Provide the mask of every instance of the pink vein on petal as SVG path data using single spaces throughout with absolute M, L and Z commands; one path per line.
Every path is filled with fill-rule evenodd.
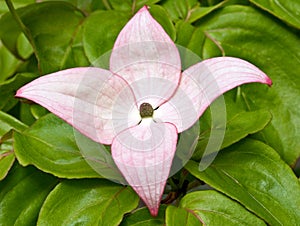
M 148 102 L 155 108 L 168 99 L 174 92 L 178 86 L 181 74 L 181 62 L 178 50 L 173 42 L 163 29 L 160 24 L 155 21 L 149 12 L 147 7 L 145 6 L 135 14 L 133 18 L 127 23 L 120 33 L 114 45 L 110 60 L 110 70 L 121 76 L 132 86 L 137 100 L 142 100 Z M 150 100 L 145 99 L 150 98 Z
M 199 118 L 210 104 L 218 97 L 227 91 L 245 83 L 259 82 L 260 83 L 271 85 L 272 81 L 268 76 L 255 66 L 248 62 L 238 58 L 228 57 L 219 57 L 206 60 L 192 66 L 183 72 L 181 82 L 177 91 L 173 97 L 169 101 L 158 108 L 155 112 L 154 118 L 158 118 L 164 122 L 169 122 L 175 124 L 179 132 L 182 132 L 192 126 Z
M 151 120 L 153 119 L 143 119 L 142 123 L 126 130 L 117 135 L 117 136 L 113 141 L 111 150 L 113 159 L 127 181 L 142 199 L 148 207 L 152 215 L 156 215 L 159 207 L 161 198 L 170 170 L 173 158 L 175 153 L 177 140 L 177 130 L 174 125 L 167 123 L 156 123 Z
M 111 144 L 112 140 L 116 134 L 130 126 L 136 125 L 140 120 L 139 114 L 134 96 L 130 87 L 121 77 L 114 75 L 109 71 L 99 68 L 88 67 L 82 68 L 69 69 L 47 75 L 39 78 L 24 86 L 17 91 L 16 97 L 26 98 L 35 102 L 43 106 L 53 113 L 63 119 L 84 134 L 95 141 L 105 144 Z

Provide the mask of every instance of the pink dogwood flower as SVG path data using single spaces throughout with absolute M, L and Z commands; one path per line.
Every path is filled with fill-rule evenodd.
M 114 161 L 126 180 L 145 203 L 153 216 L 157 215 L 160 202 L 170 170 L 176 149 L 178 134 L 190 128 L 199 118 L 210 104 L 219 96 L 231 89 L 245 83 L 257 82 L 271 85 L 271 81 L 263 72 L 253 65 L 241 59 L 230 57 L 219 57 L 205 60 L 194 65 L 182 72 L 180 55 L 176 46 L 160 25 L 153 19 L 146 6 L 143 6 L 126 25 L 116 39 L 110 58 L 109 70 L 95 67 L 84 67 L 69 69 L 43 76 L 20 88 L 15 96 L 29 99 L 43 106 L 91 139 L 102 144 L 111 145 L 111 153 Z

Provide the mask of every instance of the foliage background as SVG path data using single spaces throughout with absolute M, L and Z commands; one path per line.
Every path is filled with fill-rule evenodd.
M 78 0 L 50 1 L 16 0 L 12 2 L 18 15 L 12 15 L 3 0 L 0 0 L 0 9 L 0 181 L 0 225 L 181 225 L 243 225 L 300 225 L 300 187 L 299 183 L 300 167 L 297 161 L 300 155 L 300 2 L 296 0 L 180 0 Z M 75 142 L 73 129 L 68 125 L 38 105 L 14 98 L 15 90 L 39 76 L 66 68 L 89 65 L 111 48 L 118 33 L 135 12 L 145 4 L 149 5 L 151 13 L 176 43 L 191 50 L 203 59 L 219 56 L 235 56 L 253 63 L 271 77 L 273 84 L 271 88 L 258 84 L 244 85 L 225 94 L 227 110 L 227 128 L 221 151 L 212 165 L 202 172 L 198 171 L 198 165 L 210 134 L 219 126 L 211 123 L 209 109 L 200 120 L 200 138 L 193 157 L 184 168 L 168 181 L 164 203 L 161 207 L 157 218 L 152 218 L 130 187 L 125 187 L 102 178 L 86 162 Z M 87 148 L 92 148 L 94 143 L 85 137 Z M 103 163 L 112 164 L 106 159 L 97 159 Z

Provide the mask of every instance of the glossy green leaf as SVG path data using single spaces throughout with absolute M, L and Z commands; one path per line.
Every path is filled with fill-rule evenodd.
M 145 207 L 138 209 L 126 216 L 125 217 L 120 225 L 121 226 L 160 226 L 165 225 L 165 213 L 167 206 L 165 205 L 161 205 L 159 209 L 158 215 L 155 217 L 152 216 L 149 212 L 148 208 L 146 207 Z
M 2 150 L 2 145 L 0 145 L 1 149 L 0 147 L 0 181 L 4 179 L 7 175 L 13 164 L 15 160 L 15 157 L 13 153 L 14 152 L 8 153 L 1 154 Z
M 262 142 L 250 139 L 246 139 L 220 152 L 214 162 L 204 171 L 199 171 L 198 167 L 199 163 L 191 161 L 185 166 L 188 171 L 211 186 L 243 204 L 247 208 L 266 221 L 269 225 L 296 225 L 300 220 L 300 214 L 298 210 L 300 203 L 300 185 L 292 170 L 282 161 L 277 153 L 273 149 Z
M 194 26 L 188 23 L 183 21 L 180 21 L 176 23 L 176 29 L 177 33 L 176 44 L 184 47 L 187 48 L 190 42 L 191 38 L 192 37 L 194 32 L 196 29 Z M 192 48 L 188 48 L 191 49 L 196 55 L 196 50 L 195 52 Z M 197 41 L 201 42 L 200 40 Z M 198 55 L 200 55 L 199 53 Z
M 173 21 L 183 20 L 187 20 L 190 15 L 191 11 L 195 8 L 198 8 L 200 4 L 199 3 L 197 0 L 189 0 L 185 1 L 179 0 L 167 0 L 163 1 L 162 5 L 168 12 L 170 16 Z
M 0 42 L 0 82 L 2 82 L 6 80 L 8 78 L 13 75 L 16 70 L 16 69 L 20 63 L 19 60 L 14 57 L 5 46 L 4 47 L 1 41 Z
M 107 5 L 107 1 L 103 1 L 93 0 L 92 1 L 90 5 L 91 11 L 99 10 L 103 10 L 111 8 L 110 7 L 108 3 Z
M 24 24 L 29 30 L 32 37 L 31 44 L 34 44 L 35 53 L 38 59 L 41 73 L 47 73 L 59 70 L 65 67 L 65 64 L 68 59 L 73 46 L 73 42 L 84 18 L 83 14 L 73 6 L 64 2 L 45 2 L 43 3 L 30 5 L 17 11 Z M 10 14 L 7 14 L 1 18 L 0 23 L 1 28 L 0 35 L 3 42 L 10 50 L 16 54 L 17 50 L 16 49 L 18 38 L 21 32 L 19 27 Z
M 254 8 L 243 6 L 231 6 L 224 8 L 205 20 L 199 24 L 198 32 L 202 32 L 206 37 L 201 50 L 203 58 L 207 58 L 220 55 L 222 51 L 227 55 L 240 57 L 249 61 L 256 65 L 271 77 L 273 84 L 271 88 L 258 84 L 251 84 L 244 86 L 241 90 L 240 97 L 244 99 L 249 110 L 263 109 L 267 107 L 270 111 L 273 117 L 271 123 L 263 130 L 259 139 L 263 140 L 279 152 L 283 159 L 290 164 L 294 163 L 300 154 L 300 122 L 300 105 L 294 103 L 299 98 L 300 92 L 300 52 L 300 38 L 289 30 Z
M 160 1 L 161 0 L 139 0 L 135 1 L 129 0 L 110 0 L 106 1 L 109 8 L 112 8 L 116 10 L 126 11 L 135 12 L 140 8 L 145 5 L 147 5 L 149 6 Z
M 90 62 L 95 66 L 104 67 L 108 65 L 108 57 L 104 59 L 101 56 L 111 50 L 117 36 L 130 17 L 131 16 L 127 13 L 112 11 L 96 11 L 89 16 L 86 20 L 84 24 L 83 39 L 83 44 L 86 55 Z M 102 62 L 106 59 L 107 62 Z
M 169 205 L 166 212 L 166 225 L 169 226 L 198 226 L 203 225 L 198 217 L 190 211 L 188 211 L 184 209 L 179 208 Z
M 36 120 L 36 119 L 32 113 L 31 108 L 32 103 L 34 106 L 34 103 L 30 102 L 28 103 L 30 104 L 26 103 L 26 99 L 25 102 L 21 102 L 20 105 L 20 120 L 28 125 L 32 125 Z
M 26 129 L 27 127 L 27 126 L 15 118 L 8 114 L 1 111 L 0 112 L 0 138 L 5 134 L 8 132 L 13 129 L 17 131 L 22 131 Z
M 90 66 L 90 63 L 84 51 L 83 42 L 82 44 L 83 32 L 83 28 L 81 25 L 76 32 L 75 36 L 74 36 L 72 41 L 72 45 L 69 46 L 69 49 L 66 55 L 65 60 L 62 65 L 62 68 L 70 68 L 77 67 Z
M 231 1 L 227 0 L 223 1 L 215 5 L 211 6 L 202 6 L 202 3 L 198 3 L 200 2 L 196 0 L 189 0 L 185 1 L 179 0 L 167 0 L 162 3 L 163 7 L 165 7 L 169 14 L 172 20 L 176 22 L 180 21 L 184 21 L 190 23 L 192 23 L 207 15 L 217 9 L 229 3 Z
M 18 120 L 11 116 L 1 111 L 0 112 L 0 180 L 3 180 L 6 176 L 13 164 L 15 159 L 15 157 L 12 146 L 11 132 L 12 130 L 21 131 L 26 130 L 27 126 Z
M 17 44 L 16 42 L 18 54 L 22 59 L 27 59 L 33 53 L 33 49 L 31 45 L 26 37 L 22 32 L 18 37 L 17 40 Z
M 35 119 L 39 119 L 40 118 L 48 113 L 49 113 L 48 110 L 41 106 L 37 104 L 32 104 L 30 107 L 30 111 L 32 115 Z
M 264 10 L 265 10 L 282 20 L 291 25 L 299 29 L 300 29 L 300 2 L 297 0 L 250 0 L 250 3 L 251 2 Z
M 16 57 L 20 58 L 22 57 L 18 56 L 17 45 L 17 40 L 21 33 L 21 30 L 14 19 L 13 18 L 10 13 L 7 13 L 1 17 L 0 20 L 0 24 L 1 28 L 0 33 L 0 37 L 2 42 Z
M 69 181 L 65 181 L 59 184 L 50 194 L 47 198 L 41 210 L 37 225 L 51 225 L 55 226 L 58 225 L 110 225 L 119 225 L 122 219 L 124 214 L 129 212 L 136 208 L 139 201 L 138 197 L 130 187 L 121 186 L 106 180 L 71 180 Z
M 216 191 L 210 190 L 200 191 L 190 193 L 184 196 L 179 205 L 179 211 L 176 207 L 169 206 L 167 210 L 166 219 L 167 225 L 177 226 L 200 225 L 201 223 L 204 225 L 215 225 L 238 226 L 242 225 L 246 226 L 251 225 L 266 225 L 263 221 L 248 211 L 242 206 L 229 198 L 221 194 Z
M 59 1 L 63 1 L 69 3 L 73 5 L 77 8 L 86 13 L 86 14 L 96 9 L 105 9 L 104 5 L 102 0 L 101 1 L 97 0 L 40 0 L 40 2 Z
M 34 0 L 13 0 L 14 7 L 17 8 L 23 7 L 29 4 L 31 4 L 35 2 Z M 0 14 L 5 13 L 9 11 L 6 4 L 4 0 L 1 0 L 0 3 Z
M 49 175 L 43 173 L 39 171 L 32 167 L 24 168 L 16 164 L 10 172 L 8 176 L 4 180 L 0 182 L 0 225 L 10 225 L 29 226 L 36 225 L 37 220 L 40 209 L 44 201 L 48 194 L 55 186 L 58 180 Z
M 186 19 L 187 22 L 192 23 L 200 19 L 209 14 L 215 10 L 230 3 L 230 1 L 229 0 L 225 1 L 227 0 L 223 1 L 221 1 L 221 2 L 217 4 L 212 6 L 204 7 L 203 6 L 199 7 L 199 6 L 192 9 L 190 11 L 188 14 L 188 17 Z
M 206 38 L 205 35 L 202 30 L 198 29 L 192 25 L 188 23 L 184 22 L 181 22 L 177 24 L 178 40 L 177 39 L 178 44 L 182 45 L 185 47 L 186 47 L 196 54 L 202 59 L 202 46 Z
M 0 83 L 0 97 L 1 95 L 0 102 L 0 110 L 4 111 L 8 111 L 18 103 L 18 99 L 14 97 L 16 92 L 19 88 L 32 80 L 38 76 L 36 74 L 28 73 L 21 73 L 16 75 L 10 79 Z
M 168 14 L 166 10 L 162 7 L 160 6 L 155 5 L 151 6 L 149 10 L 151 14 L 158 23 L 164 28 L 165 32 L 169 35 L 172 40 L 175 40 L 176 38 L 176 31 L 171 19 L 170 19 Z
M 51 12 L 45 20 L 50 20 L 55 17 L 60 13 L 69 17 L 74 20 L 67 19 L 63 25 L 61 21 L 56 21 L 63 26 L 67 26 L 67 32 L 64 28 L 64 36 L 56 37 L 55 36 L 55 40 L 40 38 L 34 43 L 37 43 L 37 51 L 39 58 L 41 62 L 47 64 L 48 59 L 56 64 L 51 71 L 56 70 L 75 67 L 85 66 L 89 66 L 88 60 L 84 53 L 82 41 L 82 25 L 84 18 L 80 11 L 77 9 L 67 4 L 62 3 L 45 3 L 45 6 L 40 8 L 36 9 L 37 13 L 37 17 L 40 17 L 39 13 L 41 13 L 49 7 Z M 65 2 L 72 4 L 80 9 L 84 11 L 89 11 L 88 6 L 88 1 L 80 0 L 82 1 L 66 0 Z M 54 27 L 51 27 L 46 31 L 52 34 L 57 34 L 57 26 Z M 39 46 L 39 42 L 47 42 L 42 45 L 48 45 L 47 50 L 45 46 Z M 61 8 L 61 12 L 54 12 L 55 7 Z M 48 54 L 56 56 L 55 61 L 51 58 L 49 58 Z M 78 20 L 78 25 L 73 23 Z M 38 54 L 40 50 L 44 54 Z M 31 29 L 31 24 L 28 25 Z M 59 4 L 56 7 L 55 4 Z M 36 26 L 34 23 L 32 26 Z M 51 46 L 54 49 L 50 49 Z
M 16 156 L 21 165 L 25 166 L 32 164 L 41 170 L 52 174 L 59 177 L 68 178 L 79 178 L 102 177 L 92 169 L 85 160 L 80 151 L 79 147 L 77 146 L 73 128 L 62 120 L 51 114 L 49 114 L 44 117 L 40 118 L 33 126 L 21 133 L 18 132 L 14 133 L 14 148 Z M 82 135 L 76 135 L 78 136 L 82 136 L 82 140 L 86 138 Z
M 220 149 L 225 148 L 233 144 L 246 137 L 247 135 L 255 133 L 265 128 L 270 121 L 272 117 L 269 111 L 265 110 L 259 110 L 250 112 L 242 111 L 232 115 L 227 115 L 227 119 L 225 131 L 225 135 Z M 218 121 L 216 120 L 212 122 L 210 117 L 205 117 L 205 115 L 200 121 L 200 135 L 198 143 L 194 154 L 193 159 L 199 160 L 207 146 L 208 142 L 216 139 L 220 139 L 218 131 L 221 129 Z M 226 108 L 230 108 L 232 106 L 227 104 Z M 219 114 L 224 114 L 221 110 Z

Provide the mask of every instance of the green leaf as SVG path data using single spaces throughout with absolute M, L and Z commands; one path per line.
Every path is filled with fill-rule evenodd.
M 69 47 L 69 49 L 65 56 L 65 60 L 62 65 L 62 68 L 70 68 L 77 67 L 90 66 L 90 63 L 84 51 L 83 42 L 82 44 L 83 32 L 83 28 L 81 25 L 76 32 L 75 36 L 73 38 L 72 43 Z
M 30 106 L 30 111 L 32 115 L 35 119 L 38 119 L 45 115 L 49 113 L 48 110 L 41 106 L 37 104 L 33 104 L 31 105 Z
M 59 70 L 65 67 L 65 63 L 68 59 L 77 33 L 84 18 L 83 14 L 73 6 L 64 2 L 45 2 L 43 3 L 30 5 L 17 11 L 24 25 L 28 28 L 33 40 L 30 40 L 34 46 L 36 56 L 39 62 L 40 69 L 42 73 L 47 73 Z M 13 53 L 17 54 L 16 46 L 21 30 L 12 17 L 11 14 L 6 14 L 1 18 L 0 23 L 1 28 L 0 35 L 2 41 Z
M 151 14 L 158 23 L 164 28 L 165 32 L 169 35 L 172 40 L 175 40 L 176 38 L 176 31 L 171 19 L 170 19 L 168 14 L 166 10 L 162 7 L 157 5 L 152 5 L 149 10 Z
M 103 67 L 103 59 L 101 56 L 111 50 L 117 36 L 121 30 L 128 20 L 130 16 L 128 13 L 119 12 L 115 11 L 96 11 L 89 16 L 86 20 L 84 24 L 83 37 L 83 46 L 87 57 L 91 63 L 95 66 Z
M 189 211 L 187 211 L 184 209 L 179 208 L 169 205 L 166 212 L 166 225 L 169 226 L 197 226 L 202 225 L 199 219 L 194 214 Z
M 20 63 L 18 59 L 15 58 L 5 46 L 4 47 L 1 41 L 0 42 L 0 82 L 3 82 L 8 78 L 13 75 L 16 70 L 16 69 Z
M 13 153 L 10 153 L 6 155 L 5 156 L 1 155 L 2 148 L 0 148 L 0 181 L 4 179 L 7 175 L 13 164 L 14 163 L 15 157 Z
M 271 120 L 272 117 L 269 111 L 265 110 L 260 110 L 256 111 L 248 112 L 243 112 L 236 115 L 230 119 L 227 124 L 225 135 L 222 145 L 222 149 L 227 147 L 237 142 L 243 138 L 250 134 L 253 134 L 261 130 L 266 127 Z
M 29 4 L 31 4 L 35 2 L 34 0 L 14 0 L 13 3 L 14 7 L 17 8 L 23 7 Z M 3 0 L 1 1 L 0 2 L 0 14 L 5 13 L 9 11 L 6 4 L 4 0 Z
M 8 132 L 13 129 L 17 131 L 22 131 L 26 129 L 27 127 L 26 125 L 21 122 L 10 115 L 5 113 L 1 111 L 0 112 L 0 138 Z
M 0 110 L 4 111 L 8 111 L 18 103 L 18 100 L 14 97 L 16 93 L 17 90 L 22 86 L 31 81 L 35 78 L 37 77 L 37 75 L 32 73 L 21 73 L 14 76 L 14 77 L 10 79 L 0 83 L 0 97 L 1 95 L 0 104 Z
M 224 225 L 229 226 L 234 225 L 238 226 L 243 225 L 247 226 L 250 225 L 266 225 L 263 221 L 248 211 L 243 207 L 239 204 L 227 197 L 221 194 L 216 191 L 210 190 L 200 191 L 190 193 L 184 196 L 180 202 L 178 209 L 172 206 L 168 207 L 166 216 L 167 225 L 177 226 L 192 225 L 199 225 L 201 221 L 205 225 Z
M 283 0 L 250 0 L 250 3 L 251 2 L 264 10 L 265 10 L 282 20 L 287 23 L 299 29 L 300 29 L 300 16 L 299 18 L 300 12 L 300 4 L 299 0 L 287 0 L 289 1 Z
M 108 4 L 107 1 L 103 1 L 93 0 L 92 1 L 90 5 L 91 12 L 92 11 L 101 10 L 110 9 L 110 6 L 106 4 Z
M 21 131 L 26 130 L 27 126 L 13 117 L 1 111 L 0 112 L 0 181 L 4 179 L 12 166 L 14 162 L 15 158 L 15 157 L 12 146 L 11 132 L 12 130 Z
M 203 58 L 208 58 L 220 55 L 222 51 L 227 55 L 234 56 L 245 59 L 257 66 L 270 76 L 273 82 L 272 88 L 258 84 L 251 84 L 244 86 L 241 90 L 241 96 L 245 101 L 249 110 L 263 109 L 267 107 L 273 117 L 271 123 L 261 133 L 260 139 L 272 146 L 282 157 L 289 164 L 294 163 L 300 154 L 300 133 L 296 132 L 300 130 L 300 105 L 294 103 L 300 97 L 300 60 L 300 38 L 289 30 L 263 14 L 261 12 L 250 7 L 242 6 L 230 6 L 222 9 L 199 24 L 198 32 L 202 31 L 206 37 L 202 47 L 202 54 Z
M 40 118 L 33 126 L 21 133 L 19 132 L 14 133 L 14 148 L 16 156 L 21 165 L 25 166 L 32 164 L 41 170 L 59 177 L 68 178 L 80 178 L 101 177 L 98 173 L 93 170 L 83 157 L 79 148 L 76 143 L 75 132 L 73 128 L 62 120 L 51 114 L 49 114 L 44 117 Z M 79 134 L 76 136 L 82 136 L 81 140 L 88 139 Z
M 269 111 L 265 110 L 260 110 L 256 111 L 248 112 L 244 111 L 236 112 L 232 115 L 227 115 L 227 119 L 225 131 L 225 135 L 220 149 L 225 148 L 233 144 L 246 137 L 247 135 L 255 133 L 265 128 L 270 121 L 272 117 Z M 220 139 L 219 133 L 220 127 L 218 120 L 212 122 L 210 117 L 205 117 L 210 114 L 207 111 L 201 119 L 200 130 L 201 130 L 199 140 L 194 154 L 192 159 L 199 160 L 203 154 L 209 142 L 213 142 L 214 139 Z M 230 112 L 231 105 L 227 105 L 226 107 Z M 224 114 L 221 110 L 219 114 Z
M 25 59 L 29 58 L 32 53 L 33 53 L 33 49 L 31 45 L 26 37 L 23 33 L 22 33 L 18 36 L 16 46 L 17 44 L 18 55 L 23 59 Z
M 139 0 L 135 1 L 129 0 L 108 0 L 108 6 L 111 7 L 116 10 L 126 11 L 135 12 L 142 7 L 142 6 L 147 5 L 149 6 L 158 2 L 162 0 Z
M 50 194 L 47 198 L 41 210 L 37 225 L 87 225 L 119 225 L 122 219 L 124 214 L 129 212 L 136 208 L 139 201 L 138 197 L 130 187 L 126 187 L 104 180 L 72 180 L 68 181 L 65 181 L 59 184 Z
M 166 9 L 169 14 L 171 19 L 174 21 L 183 20 L 187 20 L 189 16 L 191 11 L 195 8 L 199 7 L 199 2 L 196 0 L 189 0 L 185 1 L 179 0 L 165 0 L 167 1 L 163 1 L 162 6 Z
M 217 9 L 225 5 L 231 1 L 227 0 L 223 1 L 215 5 L 206 7 L 207 6 L 204 6 L 196 0 L 188 0 L 184 1 L 180 0 L 165 0 L 167 1 L 163 1 L 162 6 L 165 7 L 169 14 L 172 20 L 176 22 L 185 22 L 192 23 L 207 15 Z
M 148 208 L 146 207 L 145 207 L 138 209 L 126 216 L 125 217 L 121 223 L 120 226 L 160 226 L 165 225 L 165 213 L 167 206 L 165 205 L 161 205 L 159 209 L 158 215 L 155 217 L 152 216 L 149 212 Z
M 186 19 L 187 22 L 191 23 L 195 22 L 200 19 L 209 14 L 215 10 L 226 5 L 229 1 L 230 2 L 229 0 L 227 1 L 225 0 L 213 6 L 205 7 L 202 6 L 202 7 L 199 6 L 192 8 L 188 14 L 188 17 Z
M 300 203 L 300 185 L 292 170 L 282 161 L 277 153 L 270 147 L 259 141 L 246 139 L 220 152 L 214 162 L 204 171 L 198 171 L 199 162 L 190 161 L 185 167 L 188 171 L 214 188 L 222 192 L 241 203 L 247 208 L 266 221 L 269 225 L 296 225 L 300 220 L 300 213 L 298 210 Z
M 180 21 L 178 22 L 177 22 L 175 26 L 176 26 L 177 36 L 176 40 L 176 44 L 180 45 L 181 46 L 188 47 L 189 44 L 194 31 L 195 31 L 196 28 L 192 25 L 186 22 Z M 190 49 L 192 50 L 191 47 Z M 198 41 L 199 43 L 199 40 Z M 196 55 L 196 52 L 195 53 Z
M 56 185 L 57 181 L 54 177 L 43 173 L 31 167 L 24 168 L 16 164 L 10 172 L 8 176 L 4 180 L 0 182 L 0 225 L 14 225 L 27 226 L 36 225 L 36 223 L 40 209 L 44 201 L 48 194 L 53 188 Z
M 35 105 L 35 104 L 29 101 L 29 105 L 27 102 L 26 104 L 26 99 L 25 102 L 21 102 L 20 107 L 20 120 L 28 125 L 32 125 L 36 120 L 36 119 L 33 115 L 31 110 L 31 106 L 32 104 Z
M 101 9 L 105 9 L 104 4 L 103 6 L 103 1 L 95 0 L 40 0 L 40 2 L 55 1 L 63 1 L 69 3 L 73 5 L 77 8 L 86 13 L 86 14 L 94 10 Z

